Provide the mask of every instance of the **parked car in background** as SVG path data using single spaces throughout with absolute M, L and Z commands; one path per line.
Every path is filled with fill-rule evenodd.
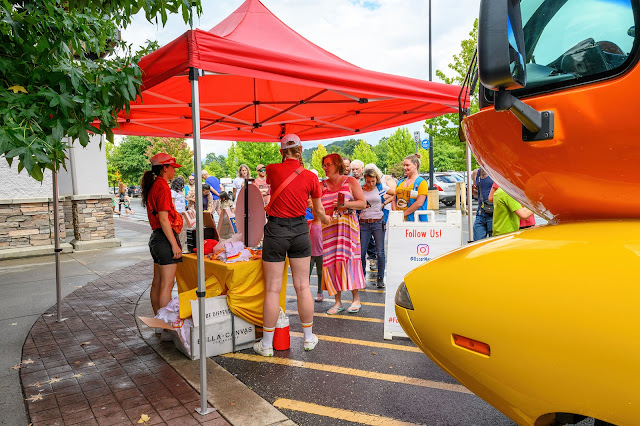
M 139 185 L 132 185 L 128 187 L 128 196 L 131 197 L 139 197 L 140 195 L 141 189 Z
M 439 201 L 447 206 L 451 206 L 455 204 L 456 196 L 456 183 L 459 182 L 459 177 L 449 172 L 436 172 L 434 175 L 435 182 L 434 186 L 439 192 Z M 429 173 L 424 174 L 419 175 L 429 182 Z

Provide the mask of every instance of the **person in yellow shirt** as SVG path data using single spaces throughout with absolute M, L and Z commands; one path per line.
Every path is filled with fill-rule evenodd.
M 404 212 L 405 221 L 414 221 L 414 212 L 418 210 L 427 210 L 427 205 L 426 201 L 428 192 L 428 182 L 417 174 L 420 166 L 420 158 L 419 154 L 411 154 L 404 159 L 404 169 L 406 177 L 398 182 L 396 189 L 396 210 L 400 210 Z

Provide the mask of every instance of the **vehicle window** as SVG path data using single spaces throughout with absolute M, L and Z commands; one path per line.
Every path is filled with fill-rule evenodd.
M 517 92 L 526 92 L 531 89 L 552 83 L 564 85 L 587 79 L 594 79 L 615 73 L 628 65 L 631 60 L 631 53 L 636 43 L 634 11 L 630 0 L 521 0 L 521 10 L 526 50 L 526 59 L 527 81 L 526 88 Z
M 455 183 L 458 181 L 451 175 L 440 175 L 435 179 L 441 182 L 448 183 Z

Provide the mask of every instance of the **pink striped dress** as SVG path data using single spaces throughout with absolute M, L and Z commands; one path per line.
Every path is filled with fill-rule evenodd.
M 333 216 L 331 222 L 327 225 L 323 225 L 322 231 L 323 247 L 323 286 L 331 295 L 335 295 L 338 291 L 364 289 L 366 284 L 363 272 L 360 254 L 360 233 L 358 219 L 356 213 L 352 212 Z M 333 208 L 333 203 L 337 200 L 339 192 L 344 193 L 346 202 L 354 199 L 349 187 L 348 179 L 344 179 L 343 183 L 339 191 L 331 192 L 325 182 L 322 195 L 322 202 L 326 212 Z

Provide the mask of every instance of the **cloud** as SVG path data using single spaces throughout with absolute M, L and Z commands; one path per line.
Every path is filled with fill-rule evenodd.
M 427 80 L 429 76 L 428 26 L 429 20 L 428 2 L 421 0 L 319 0 L 312 1 L 291 0 L 264 0 L 263 4 L 291 28 L 314 43 L 353 64 L 366 69 Z M 447 65 L 452 61 L 453 55 L 459 52 L 461 40 L 466 39 L 478 14 L 479 0 L 437 1 L 432 2 L 432 33 L 433 81 L 439 81 L 434 72 L 439 69 L 450 75 Z M 164 28 L 148 23 L 142 15 L 137 15 L 130 26 L 122 32 L 123 39 L 137 46 L 142 45 L 146 39 L 156 40 L 163 46 L 189 29 L 179 15 L 172 15 Z M 242 4 L 243 0 L 223 2 L 203 0 L 203 15 L 194 23 L 199 28 L 208 31 Z M 229 142 L 203 143 L 203 157 L 208 151 L 226 155 Z M 381 137 L 390 135 L 395 129 L 387 130 L 354 136 L 375 145 Z M 422 129 L 422 122 L 409 126 L 411 132 Z

